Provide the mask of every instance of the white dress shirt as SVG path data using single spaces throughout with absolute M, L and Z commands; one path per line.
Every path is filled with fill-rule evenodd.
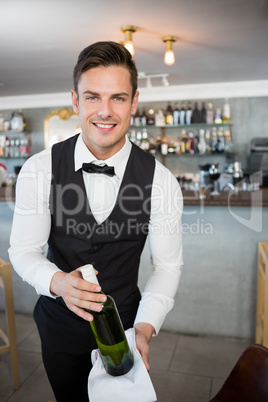
M 151 201 L 151 212 L 148 235 L 151 254 L 152 272 L 147 281 L 138 310 L 135 322 L 146 322 L 152 324 L 157 334 L 167 314 L 173 306 L 183 264 L 182 255 L 181 226 L 181 217 L 183 205 L 181 192 L 178 182 L 171 172 L 156 160 L 155 172 L 153 181 Z M 34 286 L 38 294 L 53 297 L 50 292 L 50 284 L 52 277 L 61 268 L 46 259 L 46 249 L 51 227 L 49 204 L 51 177 L 51 149 L 49 148 L 29 158 L 22 167 L 16 186 L 16 202 L 10 241 L 9 256 L 14 268 L 23 280 Z M 87 191 L 88 200 L 93 214 L 98 223 L 105 221 L 113 209 L 122 180 L 132 145 L 126 136 L 125 144 L 121 150 L 110 158 L 104 161 L 96 160 L 93 154 L 89 151 L 80 134 L 76 144 L 74 156 L 75 170 L 81 169 L 83 162 L 105 163 L 110 166 L 114 166 L 116 176 L 110 177 L 102 174 L 82 173 L 86 189 L 90 188 L 91 192 Z

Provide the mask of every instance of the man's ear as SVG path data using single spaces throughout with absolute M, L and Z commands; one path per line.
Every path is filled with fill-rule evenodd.
M 139 93 L 137 90 L 133 98 L 131 109 L 131 115 L 135 115 L 138 105 L 138 101 Z
M 74 112 L 77 114 L 79 113 L 78 100 L 78 96 L 75 90 L 73 88 L 71 91 L 72 104 Z

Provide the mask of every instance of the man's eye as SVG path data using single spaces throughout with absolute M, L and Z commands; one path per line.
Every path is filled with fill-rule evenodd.
M 95 96 L 87 96 L 86 99 L 87 100 L 93 101 L 97 99 Z
M 121 97 L 115 97 L 115 100 L 118 101 L 122 101 L 125 100 Z

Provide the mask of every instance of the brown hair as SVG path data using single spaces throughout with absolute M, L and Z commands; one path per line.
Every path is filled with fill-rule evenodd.
M 73 82 L 74 88 L 78 96 L 78 83 L 81 76 L 87 70 L 101 66 L 107 67 L 115 65 L 122 66 L 128 70 L 130 74 L 130 78 L 132 89 L 132 100 L 137 90 L 137 69 L 134 61 L 129 51 L 122 45 L 118 43 L 111 41 L 101 41 L 93 44 L 89 46 L 82 50 L 78 57 L 77 63 L 74 69 L 73 74 Z

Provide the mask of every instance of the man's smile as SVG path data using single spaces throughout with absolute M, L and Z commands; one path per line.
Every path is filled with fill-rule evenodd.
M 98 123 L 94 123 L 92 124 L 99 128 L 102 128 L 107 129 L 112 128 L 116 126 L 116 124 L 110 124 Z

